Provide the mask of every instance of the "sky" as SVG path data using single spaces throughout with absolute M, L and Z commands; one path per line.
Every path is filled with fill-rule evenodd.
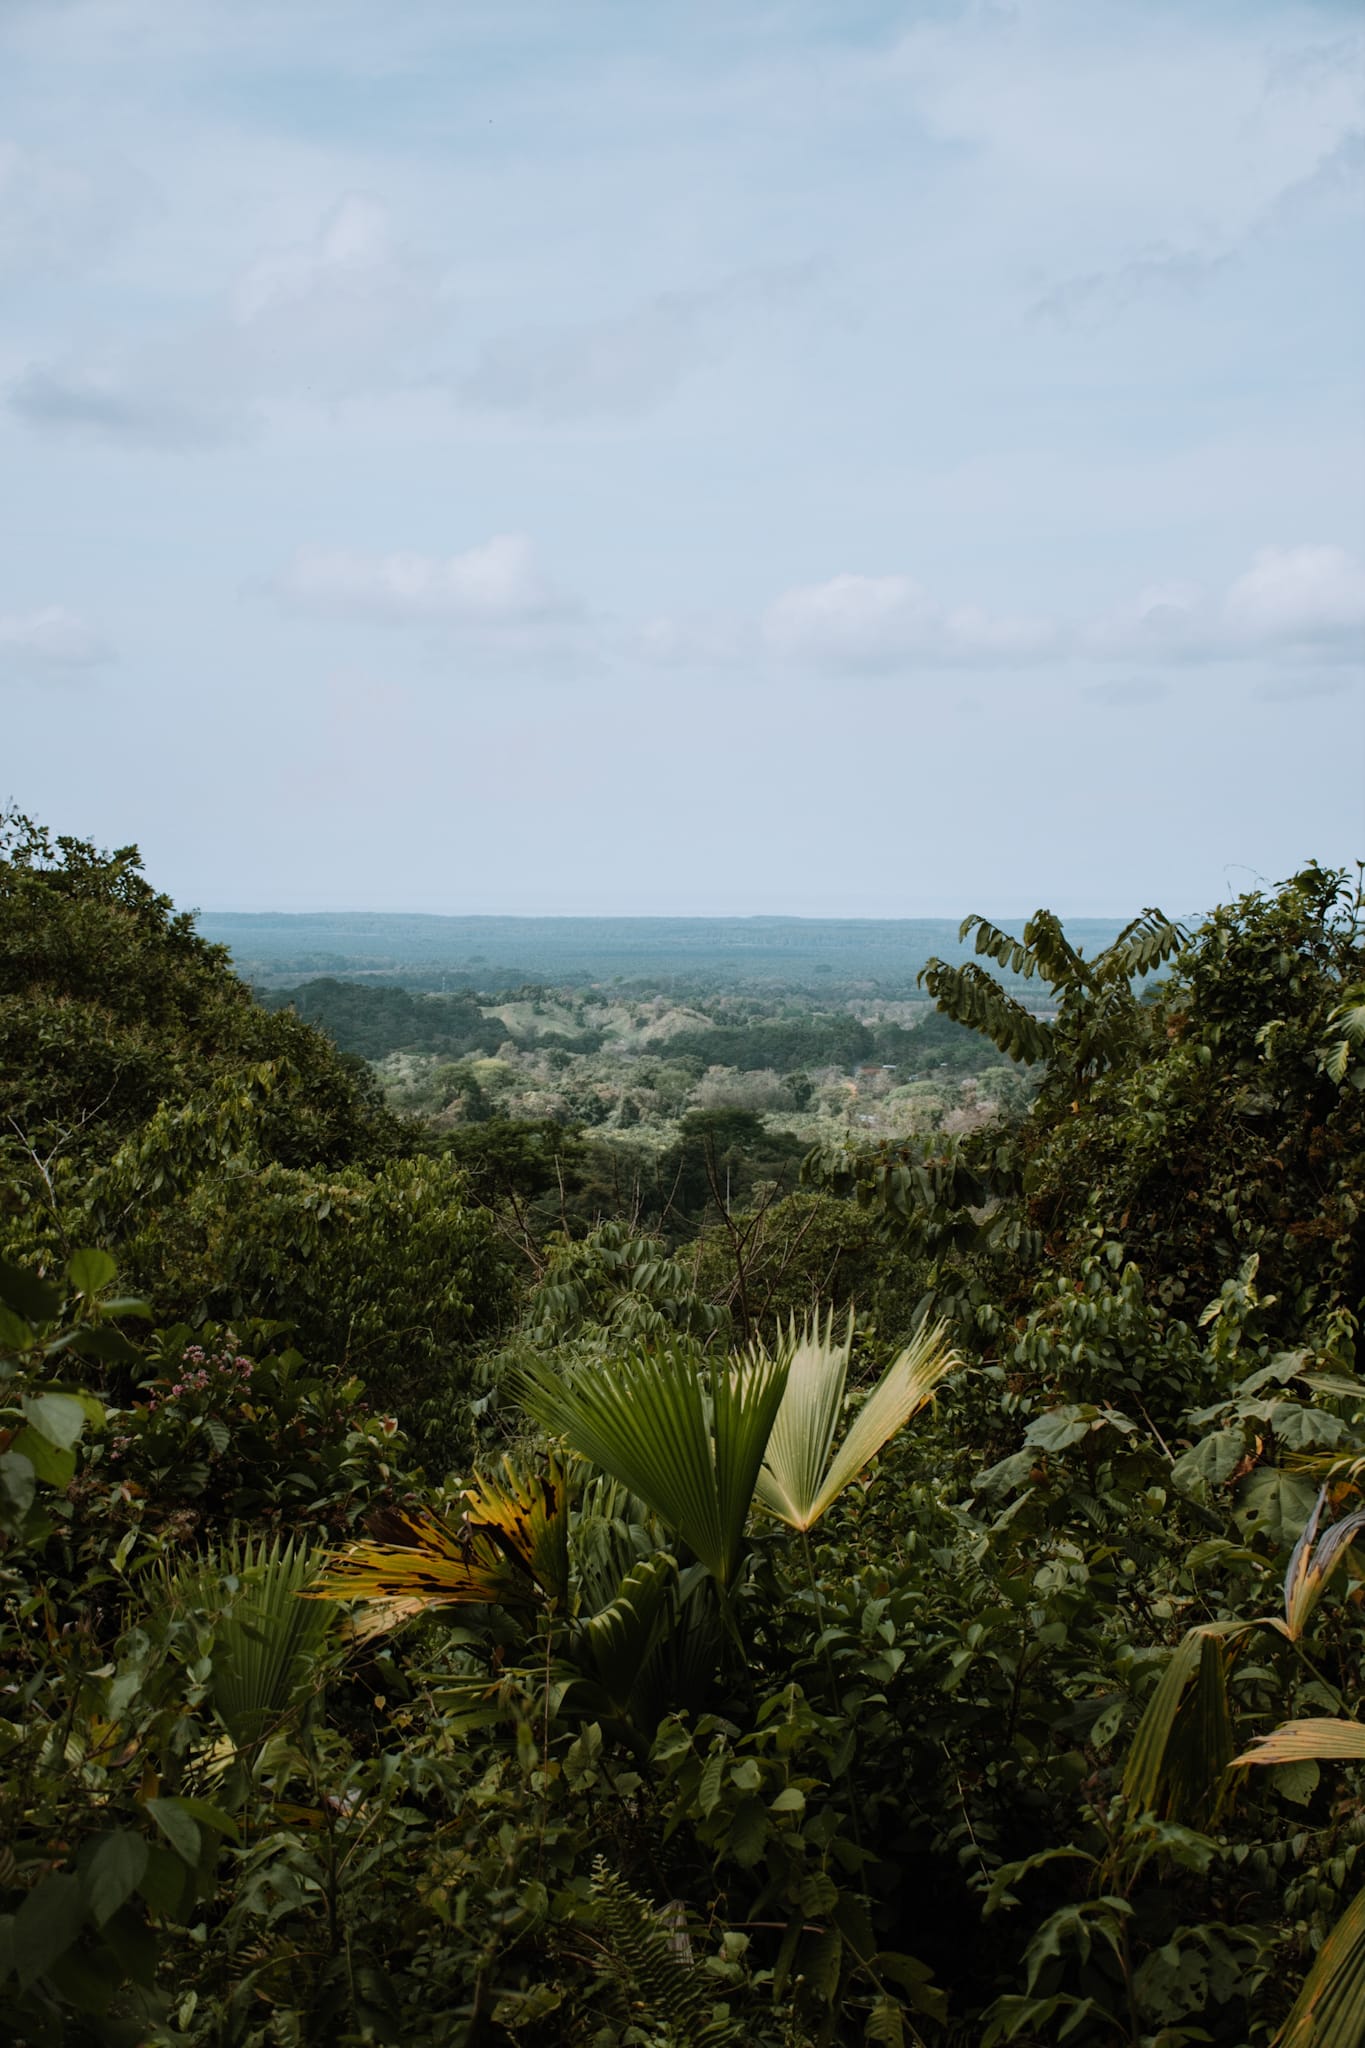
M 464 913 L 926 915 L 1196 911 L 1302 867 L 1365 857 L 1365 28 L 1354 0 L 571 0 L 0 0 L 0 800 L 104 846 L 137 841 L 157 886 L 203 909 L 386 909 Z

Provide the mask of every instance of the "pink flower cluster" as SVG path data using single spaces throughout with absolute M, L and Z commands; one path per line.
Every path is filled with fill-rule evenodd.
M 245 1388 L 254 1371 L 253 1360 L 243 1355 L 235 1355 L 228 1351 L 210 1355 L 199 1346 L 191 1346 L 182 1355 L 180 1377 L 171 1385 L 163 1399 L 166 1404 L 177 1397 L 210 1391 L 229 1392 Z M 163 1404 L 154 1399 L 149 1404 L 149 1414 Z

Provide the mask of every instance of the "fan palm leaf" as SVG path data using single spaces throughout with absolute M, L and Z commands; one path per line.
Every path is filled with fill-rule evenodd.
M 931 1396 L 942 1379 L 962 1362 L 948 1343 L 943 1322 L 921 1331 L 893 1362 L 857 1414 L 837 1454 L 832 1451 L 843 1406 L 851 1349 L 852 1321 L 842 1342 L 833 1338 L 831 1314 L 822 1335 L 818 1323 L 808 1323 L 798 1339 L 793 1325 L 785 1352 L 788 1369 L 786 1391 L 770 1436 L 755 1490 L 763 1507 L 796 1531 L 807 1533 L 846 1487 Z
M 334 1617 L 302 1601 L 315 1570 L 306 1546 L 277 1538 L 236 1540 L 168 1577 L 166 1588 L 171 1608 L 222 1608 L 213 1628 L 211 1703 L 236 1747 L 241 1750 L 252 1748 L 296 1712 L 315 1688 L 317 1669 Z
M 644 1501 L 683 1541 L 724 1589 L 732 1587 L 744 1555 L 744 1530 L 765 1450 L 787 1383 L 787 1360 L 761 1357 L 735 1365 L 702 1365 L 678 1348 L 660 1348 L 626 1360 L 592 1363 L 568 1381 L 539 1360 L 524 1367 L 518 1377 L 521 1402 L 536 1420 Z
M 505 1459 L 499 1475 L 480 1478 L 464 1493 L 469 1507 L 458 1525 L 424 1507 L 384 1509 L 369 1518 L 370 1537 L 333 1556 L 308 1589 L 308 1598 L 327 1601 L 364 1601 L 370 1609 L 352 1628 L 362 1638 L 380 1633 L 435 1606 L 450 1604 L 534 1606 L 547 1599 L 557 1602 L 567 1597 L 569 1492 L 562 1466 L 553 1461 L 546 1473 L 526 1473 Z

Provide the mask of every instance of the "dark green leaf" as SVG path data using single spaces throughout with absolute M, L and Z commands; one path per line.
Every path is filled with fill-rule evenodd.
M 102 1927 L 141 1884 L 148 1863 L 148 1844 L 142 1835 L 125 1829 L 98 1837 L 81 1873 L 86 1898 L 95 1924 Z
M 26 1896 L 14 1919 L 14 1946 L 16 1971 L 21 1988 L 27 1991 L 77 1939 L 86 1917 L 86 1904 L 78 1878 L 64 1873 L 48 1876 Z

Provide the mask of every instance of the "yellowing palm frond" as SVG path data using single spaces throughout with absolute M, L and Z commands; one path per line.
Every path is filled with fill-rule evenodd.
M 1354 1538 L 1365 1528 L 1365 1511 L 1356 1511 L 1331 1525 L 1319 1539 L 1317 1532 L 1328 1492 L 1325 1486 L 1321 1489 L 1314 1509 L 1291 1556 L 1286 1575 L 1284 1594 L 1285 1619 L 1281 1631 L 1292 1641 L 1300 1640 L 1329 1582 Z
M 1273 1765 L 1319 1759 L 1354 1761 L 1365 1761 L 1365 1724 L 1347 1719 L 1316 1717 L 1286 1722 L 1254 1740 L 1250 1749 L 1233 1759 L 1230 1768 L 1259 1765 Z
M 528 1565 L 514 1558 L 492 1532 L 468 1521 L 454 1526 L 425 1508 L 384 1510 L 370 1518 L 371 1539 L 354 1543 L 330 1559 L 323 1574 L 309 1587 L 307 1598 L 377 1603 L 356 1632 L 363 1636 L 375 1634 L 432 1607 L 446 1604 L 535 1605 L 542 1591 Z
M 831 1456 L 844 1399 L 851 1344 L 851 1329 L 842 1341 L 833 1340 L 831 1316 L 822 1336 L 818 1324 L 808 1324 L 798 1340 L 793 1329 L 785 1354 L 788 1365 L 786 1391 L 771 1433 L 756 1488 L 758 1498 L 773 1515 L 801 1533 L 812 1528 L 842 1491 L 929 1398 L 943 1378 L 962 1362 L 947 1342 L 944 1323 L 922 1331 L 893 1362 L 857 1414 L 839 1450 Z
M 529 1571 L 549 1598 L 562 1602 L 567 1598 L 569 1575 L 569 1490 L 562 1465 L 553 1459 L 546 1474 L 520 1472 L 510 1457 L 503 1459 L 500 1475 L 479 1475 L 465 1492 L 468 1523 L 489 1535 L 516 1565 Z

